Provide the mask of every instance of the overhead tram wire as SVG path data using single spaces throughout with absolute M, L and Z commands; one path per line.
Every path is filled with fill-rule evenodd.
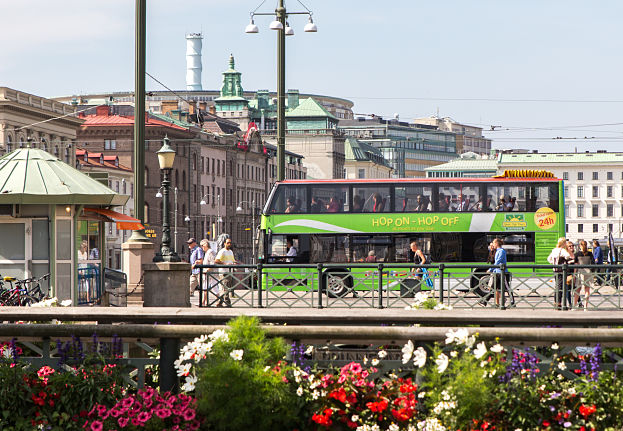
M 366 100 L 410 100 L 433 101 L 445 101 L 486 102 L 523 103 L 623 103 L 623 99 L 597 99 L 593 100 L 587 99 L 515 99 L 493 98 L 452 98 L 430 97 L 394 97 L 356 96 L 344 96 L 345 99 Z

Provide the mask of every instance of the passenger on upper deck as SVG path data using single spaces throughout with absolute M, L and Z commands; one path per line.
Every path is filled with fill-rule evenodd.
M 506 211 L 507 205 L 507 203 L 505 195 L 500 195 L 499 202 L 495 209 L 495 211 Z
M 459 194 L 457 201 L 456 207 L 453 209 L 456 211 L 462 212 L 463 211 L 467 211 L 469 206 L 469 198 L 465 197 L 463 194 Z
M 509 195 L 509 200 L 506 204 L 505 212 L 506 211 L 513 211 L 514 208 L 516 203 L 516 197 L 512 197 L 511 199 Z
M 450 197 L 444 195 L 440 193 L 439 196 L 439 210 L 440 212 L 449 211 L 450 207 Z
M 324 212 L 325 209 L 324 204 L 322 200 L 316 197 L 312 197 L 310 209 L 312 213 L 317 213 Z
M 286 206 L 285 213 L 295 213 L 300 212 L 295 202 L 295 198 L 293 197 L 289 197 L 287 200 L 287 204 Z
M 427 196 L 417 195 L 416 200 L 416 206 L 415 211 L 420 212 L 424 212 L 428 211 L 429 202 L 430 202 L 429 198 Z
M 327 205 L 327 212 L 338 212 L 342 210 L 343 209 L 339 201 L 336 196 L 332 196 L 334 197 L 331 197 L 329 202 Z
M 381 197 L 381 196 L 378 192 L 373 194 L 372 199 L 373 197 L 373 212 L 383 212 L 384 210 L 386 199 Z

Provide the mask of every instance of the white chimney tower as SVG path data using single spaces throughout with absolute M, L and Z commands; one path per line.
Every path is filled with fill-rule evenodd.
M 187 68 L 186 77 L 186 90 L 193 91 L 197 90 L 201 91 L 202 89 L 201 79 L 202 67 L 201 59 L 202 41 L 203 38 L 201 33 L 191 33 L 186 35 L 187 44 L 186 57 Z

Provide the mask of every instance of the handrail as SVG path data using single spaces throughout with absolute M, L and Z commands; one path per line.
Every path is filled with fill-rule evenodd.
M 172 338 L 188 340 L 226 327 L 222 325 L 85 325 L 69 324 L 65 325 L 43 324 L 20 325 L 16 324 L 1 324 L 0 329 L 0 336 L 26 338 L 41 337 L 89 337 L 96 333 L 99 337 L 109 337 L 116 336 L 124 338 L 153 339 Z M 458 327 L 398 327 L 376 326 L 286 326 L 262 325 L 268 336 L 277 336 L 291 340 L 324 342 L 334 342 L 362 341 L 367 344 L 376 342 L 435 341 L 445 340 L 448 331 Z M 470 335 L 477 335 L 478 339 L 491 341 L 498 340 L 504 343 L 550 343 L 554 342 L 571 345 L 600 343 L 602 344 L 623 345 L 623 328 L 596 328 L 588 331 L 584 328 L 526 328 L 506 327 L 482 328 L 466 327 Z

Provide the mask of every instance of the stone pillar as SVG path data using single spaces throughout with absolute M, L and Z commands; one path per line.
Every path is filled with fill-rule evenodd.
M 142 265 L 144 276 L 143 306 L 148 307 L 190 307 L 189 279 L 191 271 L 191 267 L 189 263 L 183 262 L 150 262 Z
M 123 264 L 123 271 L 127 276 L 127 286 L 128 292 L 132 292 L 127 299 L 128 306 L 141 306 L 143 301 L 144 284 L 143 269 L 143 264 L 147 263 L 152 261 L 155 255 L 154 244 L 150 242 L 131 242 L 129 241 L 122 244 Z

